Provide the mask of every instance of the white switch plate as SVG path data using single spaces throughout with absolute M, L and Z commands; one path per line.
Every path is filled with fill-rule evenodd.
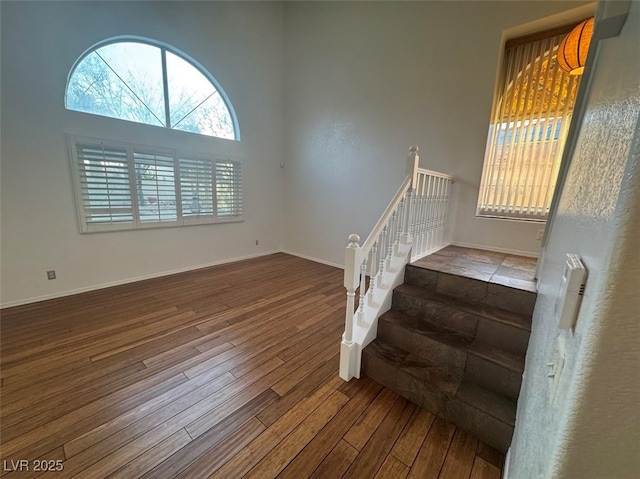
M 547 363 L 547 376 L 549 380 L 549 401 L 553 404 L 556 398 L 558 386 L 564 368 L 566 353 L 565 342 L 563 336 L 557 336 L 556 344 L 551 362 Z
M 574 329 L 584 291 L 586 280 L 586 270 L 578 255 L 574 254 L 567 254 L 565 265 L 565 270 L 562 279 L 556 304 L 556 315 L 561 329 L 570 330 Z

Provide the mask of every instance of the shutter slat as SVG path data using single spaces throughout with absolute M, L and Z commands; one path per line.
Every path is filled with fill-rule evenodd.
M 149 152 L 134 150 L 133 155 L 136 174 L 136 189 L 139 203 L 138 208 L 141 223 L 151 223 L 176 222 L 178 218 L 174 166 L 175 162 L 174 157 L 167 153 Z
M 214 215 L 213 174 L 214 168 L 212 158 L 184 157 L 180 157 L 179 161 L 180 167 L 180 183 L 182 199 L 182 209 L 184 218 L 201 218 L 213 221 Z
M 105 144 L 92 144 L 78 141 L 75 145 L 76 157 L 76 163 L 78 167 L 80 194 L 82 198 L 83 218 L 85 225 L 94 224 L 112 224 L 133 223 L 132 207 L 126 148 Z
M 135 146 L 101 140 L 75 138 L 72 159 L 78 195 L 78 208 L 83 232 L 105 231 L 111 229 L 131 229 L 162 224 L 166 226 L 185 224 L 212 223 L 219 221 L 242 221 L 243 208 L 241 164 L 237 161 L 210 157 L 177 155 L 173 150 L 147 149 L 142 150 Z

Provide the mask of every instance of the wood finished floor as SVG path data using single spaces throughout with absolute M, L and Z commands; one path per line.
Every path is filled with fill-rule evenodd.
M 367 378 L 346 383 L 337 376 L 345 299 L 341 270 L 283 254 L 273 255 L 10 309 L 1 312 L 1 453 L 3 478 L 51 477 L 120 478 L 334 478 L 500 478 L 503 457 L 493 449 Z M 36 460 L 62 460 L 63 470 L 54 472 L 35 471 Z M 15 471 L 19 460 L 27 460 L 29 470 Z

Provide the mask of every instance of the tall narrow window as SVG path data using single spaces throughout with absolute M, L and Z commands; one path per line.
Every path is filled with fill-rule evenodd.
M 545 221 L 548 214 L 577 92 L 580 77 L 567 74 L 557 66 L 557 49 L 570 27 L 560 33 L 556 30 L 553 35 L 532 40 L 518 39 L 508 42 L 505 48 L 504 59 L 492 111 L 477 210 L 477 216 L 510 218 L 540 221 Z
M 239 137 L 230 107 L 223 92 L 208 72 L 164 45 L 157 45 L 150 41 L 119 40 L 102 43 L 79 59 L 71 72 L 66 91 L 65 105 L 67 109 L 222 138 L 235 139 Z

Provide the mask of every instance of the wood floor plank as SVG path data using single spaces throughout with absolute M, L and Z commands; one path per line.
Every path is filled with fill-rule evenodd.
M 366 443 L 398 399 L 400 395 L 388 389 L 384 389 L 369 406 L 359 418 L 355 424 L 344 437 L 345 440 L 358 450 L 361 451 Z
M 412 479 L 416 479 L 428 477 L 438 477 L 455 431 L 455 427 L 440 418 L 436 418 L 433 423 L 426 437 L 411 469 L 408 477 Z
M 178 452 L 168 457 L 144 476 L 148 479 L 170 477 L 175 477 L 192 464 L 198 461 L 201 456 L 209 456 L 209 450 L 216 449 L 245 424 L 256 420 L 254 416 L 274 401 L 278 396 L 272 390 L 267 390 L 239 409 L 202 435 Z M 260 422 L 260 433 L 266 428 Z M 255 430 L 259 428 L 251 428 Z
M 196 477 L 206 477 L 214 473 L 231 458 L 257 437 L 265 430 L 265 426 L 257 419 L 253 418 L 232 434 L 229 439 L 224 441 L 221 446 L 210 450 L 193 463 L 175 478 L 178 479 L 190 479 Z
M 149 429 L 160 423 L 166 417 L 171 417 L 172 412 L 179 411 L 181 406 L 185 408 L 213 394 L 236 379 L 227 374 L 211 378 L 203 375 L 183 383 L 179 389 L 171 389 L 136 407 L 129 410 L 83 434 L 78 436 L 64 444 L 65 452 L 68 458 L 72 457 L 107 438 L 116 434 L 122 439 L 127 434 L 131 434 L 131 436 L 144 430 L 145 424 Z M 135 432 L 122 432 L 135 424 Z M 157 416 L 151 416 L 154 412 Z
M 245 448 L 237 454 L 219 470 L 210 477 L 220 479 L 234 477 L 241 477 L 264 457 L 281 441 L 304 420 L 333 393 L 342 381 L 338 378 L 334 378 L 295 406 L 268 428 Z
M 338 413 L 309 443 L 282 472 L 279 477 L 294 479 L 311 476 L 324 459 L 336 446 L 350 429 L 359 417 L 375 399 L 382 388 L 378 383 L 372 382 L 360 382 L 360 389 Z M 342 439 L 354 449 L 348 442 Z
M 349 399 L 349 398 L 338 391 L 334 391 L 331 396 L 300 424 L 295 430 L 273 449 L 244 476 L 245 479 L 260 479 L 266 477 L 275 477 L 306 445 L 315 435 L 320 430 L 333 418 Z
M 23 449 L 35 450 L 37 448 L 36 444 L 44 438 L 64 432 L 68 432 L 72 426 L 84 420 L 102 412 L 106 408 L 115 404 L 128 400 L 131 396 L 141 392 L 146 393 L 149 387 L 164 383 L 160 381 L 155 376 L 146 381 L 142 382 L 120 390 L 114 393 L 92 402 L 74 411 L 68 413 L 8 441 L 2 445 L 2 451 L 4 455 L 12 455 Z M 173 385 L 177 382 L 183 382 L 187 380 L 181 374 L 165 379 Z
M 452 479 L 465 478 L 470 476 L 476 454 L 478 440 L 460 429 L 457 429 L 454 436 L 441 471 L 439 477 L 443 479 Z
M 415 410 L 416 406 L 400 396 L 395 402 L 390 410 L 351 466 L 347 471 L 343 477 L 347 479 L 351 478 L 374 477 L 392 448 L 404 427 Z
M 324 382 L 329 376 L 334 376 L 339 366 L 339 355 L 335 353 L 332 357 L 318 366 L 312 371 L 291 390 L 263 412 L 257 416 L 267 427 L 271 425 L 294 405 Z
M 342 270 L 281 253 L 0 310 L 0 460 L 63 460 L 64 470 L 54 472 L 0 470 L 1 479 L 88 477 L 200 478 L 209 476 L 220 479 L 251 477 L 265 478 L 412 477 L 452 477 L 460 473 L 478 479 L 499 477 L 504 456 L 480 442 L 472 455 L 473 439 L 456 432 L 455 427 L 422 411 L 367 377 L 346 382 L 338 377 L 340 339 L 344 326 L 345 295 Z
M 478 456 L 476 456 L 474 460 L 473 467 L 471 472 L 470 479 L 501 479 L 501 470 L 497 467 Z
M 403 479 L 407 477 L 409 470 L 408 466 L 391 455 L 388 455 L 375 477 L 375 479 Z
M 109 475 L 109 479 L 130 479 L 140 477 L 165 459 L 191 442 L 191 438 L 184 428 L 179 430 L 144 453 L 132 461 L 127 463 L 112 474 Z
M 409 467 L 412 465 L 435 418 L 433 414 L 425 410 L 417 409 L 403 432 L 391 451 L 392 455 Z
M 341 439 L 316 469 L 314 473 L 309 477 L 312 479 L 338 478 L 342 477 L 358 455 L 358 451 L 345 441 Z M 305 476 L 297 476 L 301 477 Z
M 12 437 L 6 430 L 22 421 L 29 420 L 26 430 L 33 429 L 41 424 L 61 415 L 71 409 L 78 409 L 78 396 L 82 396 L 85 404 L 93 399 L 104 395 L 103 388 L 134 373 L 145 369 L 145 365 L 141 362 L 135 362 L 129 365 L 116 364 L 113 371 L 89 382 L 83 381 L 78 377 L 67 389 L 57 388 L 47 389 L 39 394 L 35 393 L 16 401 L 6 404 L 2 412 L 2 427 L 4 439 L 8 440 Z M 74 389 L 74 398 L 70 401 L 68 390 Z M 50 413 L 55 409 L 54 414 Z M 44 418 L 39 420 L 38 417 Z

